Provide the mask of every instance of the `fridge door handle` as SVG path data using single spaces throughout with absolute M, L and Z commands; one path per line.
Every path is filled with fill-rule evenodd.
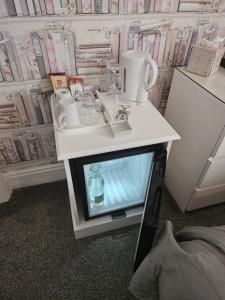
M 161 203 L 162 194 L 163 190 L 163 187 L 161 183 L 156 189 L 153 198 L 153 203 L 151 207 L 150 208 L 151 219 L 150 217 L 148 224 L 150 226 L 157 226 L 158 222 L 157 222 L 158 220 L 157 219 L 159 215 Z
M 113 220 L 120 219 L 121 218 L 125 218 L 126 217 L 126 213 L 125 210 L 118 210 L 120 211 L 116 211 L 111 213 L 112 219 Z

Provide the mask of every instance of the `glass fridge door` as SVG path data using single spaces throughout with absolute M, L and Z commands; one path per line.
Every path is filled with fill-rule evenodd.
M 166 164 L 167 152 L 165 148 L 155 154 L 154 162 L 150 184 L 148 194 L 146 199 L 142 221 L 140 229 L 139 236 L 137 244 L 134 265 L 134 270 L 135 272 L 145 257 L 151 249 L 153 244 L 156 231 L 158 227 L 158 220 L 160 211 L 160 207 L 163 193 L 164 185 L 164 176 Z
M 135 155 L 126 156 L 118 158 L 91 163 L 83 165 L 83 171 L 85 182 L 87 202 L 86 209 L 86 213 L 90 219 L 91 218 L 108 213 L 119 210 L 140 205 L 145 202 L 148 185 L 152 169 L 154 156 L 154 152 L 148 152 Z

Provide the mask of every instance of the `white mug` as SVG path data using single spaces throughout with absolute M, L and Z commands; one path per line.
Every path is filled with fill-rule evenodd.
M 59 111 L 59 117 L 58 115 L 59 124 L 60 128 L 74 128 L 79 126 L 80 125 L 79 120 L 79 116 L 78 112 L 77 103 L 72 97 L 67 97 L 60 100 L 58 105 Z

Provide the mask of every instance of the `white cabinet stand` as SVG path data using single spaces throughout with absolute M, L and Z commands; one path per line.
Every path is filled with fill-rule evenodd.
M 167 164 L 166 177 L 166 185 L 182 211 L 191 210 L 211 205 L 225 201 L 225 69 L 220 68 L 219 72 L 207 78 L 190 73 L 183 68 L 175 69 L 174 75 L 165 116 L 168 121 L 177 131 L 181 135 L 181 140 L 175 142 L 172 146 Z
M 76 201 L 69 160 L 75 158 L 80 158 L 88 156 L 112 152 L 122 150 L 162 143 L 169 144 L 180 137 L 154 107 L 150 102 L 143 104 L 131 103 L 131 112 L 129 120 L 133 131 L 128 135 L 121 137 L 113 138 L 109 125 L 105 124 L 104 126 L 99 128 L 79 129 L 68 132 L 63 132 L 54 127 L 58 159 L 63 160 L 66 172 L 70 202 L 74 230 L 76 238 L 80 238 L 140 222 L 142 216 L 143 208 L 139 207 L 127 209 L 125 217 L 115 220 L 109 215 L 98 217 L 94 219 L 85 220 L 84 213 Z M 56 120 L 53 114 L 53 120 L 55 126 Z M 52 97 L 52 104 L 53 106 L 54 97 Z

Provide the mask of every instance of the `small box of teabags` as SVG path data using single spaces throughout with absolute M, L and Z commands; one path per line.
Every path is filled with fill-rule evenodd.
M 221 61 L 225 51 L 225 47 L 220 47 L 216 48 L 199 45 L 194 45 L 192 48 L 191 54 L 188 63 L 187 67 L 187 71 L 206 77 L 215 73 L 218 71 L 220 64 Z

